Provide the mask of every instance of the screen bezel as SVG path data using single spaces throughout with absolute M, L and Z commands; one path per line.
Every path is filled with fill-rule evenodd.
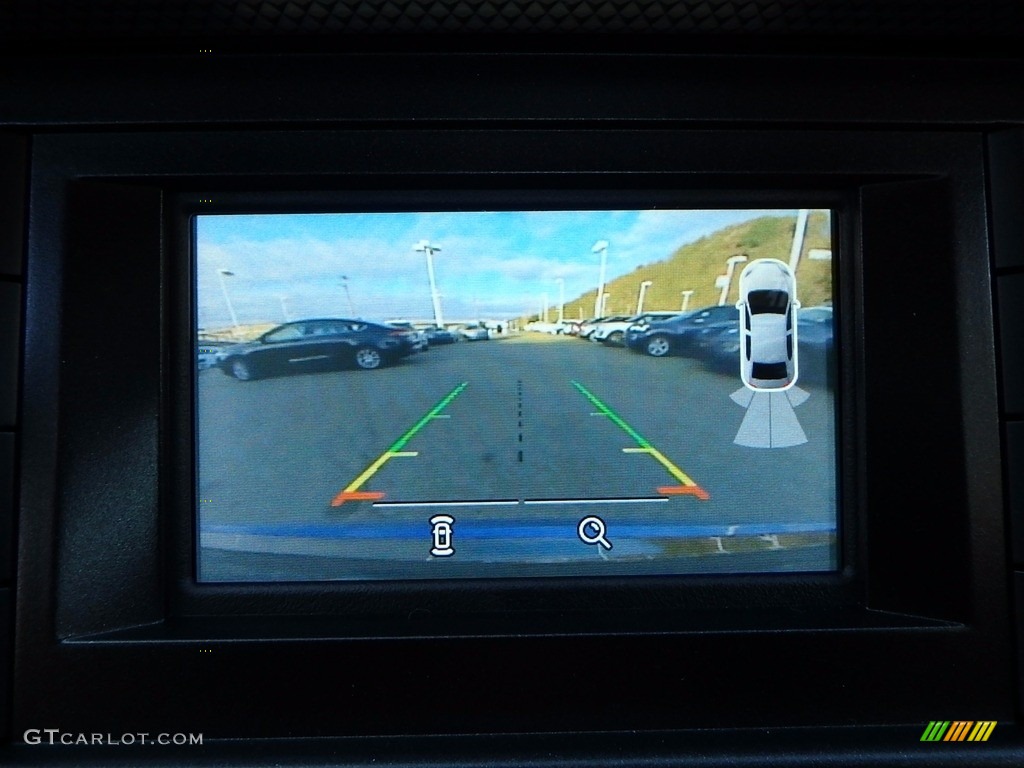
M 706 179 L 704 190 L 691 178 L 616 176 L 602 178 L 602 188 L 589 188 L 592 179 L 564 177 L 541 188 L 532 177 L 505 176 L 497 185 L 493 179 L 470 177 L 456 179 L 437 189 L 410 191 L 411 180 L 387 179 L 392 188 L 380 188 L 380 180 L 364 179 L 355 190 L 283 191 L 254 194 L 242 192 L 183 192 L 170 199 L 173 272 L 188 275 L 188 294 L 182 280 L 167 304 L 191 308 L 190 330 L 194 333 L 195 267 L 194 216 L 265 213 L 371 213 L 393 211 L 428 211 L 696 209 L 828 209 L 832 211 L 833 299 L 836 311 L 837 360 L 842 360 L 832 392 L 835 404 L 837 515 L 836 549 L 839 567 L 833 571 L 778 573 L 718 573 L 712 574 L 434 579 L 370 581 L 199 582 L 198 578 L 198 512 L 193 502 L 189 561 L 180 553 L 175 567 L 177 583 L 182 584 L 182 609 L 203 612 L 236 591 L 247 592 L 246 608 L 270 614 L 299 607 L 328 613 L 335 618 L 362 615 L 361 605 L 372 604 L 374 618 L 394 627 L 394 617 L 411 615 L 448 616 L 476 626 L 475 632 L 503 634 L 510 630 L 501 618 L 510 599 L 517 605 L 519 632 L 552 631 L 551 615 L 572 610 L 577 631 L 585 624 L 608 628 L 616 624 L 608 618 L 616 612 L 629 611 L 632 622 L 678 626 L 667 614 L 707 605 L 709 590 L 717 591 L 732 610 L 792 607 L 796 602 L 808 610 L 856 607 L 863 587 L 857 585 L 855 515 L 845 519 L 842 511 L 855 509 L 854 483 L 850 475 L 856 454 L 855 430 L 844 427 L 844 418 L 854 419 L 853 386 L 842 378 L 854 371 L 855 354 L 843 355 L 843 348 L 852 348 L 855 323 L 852 292 L 842 293 L 852 283 L 852 260 L 842 256 L 853 249 L 850 225 L 856 201 L 849 192 L 832 190 L 722 189 L 720 180 Z M 197 468 L 196 438 L 199 427 L 193 406 L 188 415 L 193 427 L 187 455 L 183 444 L 174 445 L 180 462 Z M 191 403 L 196 403 L 196 378 L 191 356 L 178 365 L 192 372 Z M 709 620 L 731 626 L 736 620 L 722 614 Z M 840 336 L 848 326 L 850 338 Z M 180 536 L 177 549 L 187 544 Z

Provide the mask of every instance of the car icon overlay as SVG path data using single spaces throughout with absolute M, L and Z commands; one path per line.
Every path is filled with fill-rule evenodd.
M 787 263 L 774 259 L 759 259 L 748 264 L 741 273 L 739 281 L 740 300 L 735 304 L 740 313 L 740 375 L 744 386 L 756 391 L 781 391 L 789 389 L 796 383 L 798 375 L 797 323 L 796 316 L 799 305 L 796 295 L 796 280 Z

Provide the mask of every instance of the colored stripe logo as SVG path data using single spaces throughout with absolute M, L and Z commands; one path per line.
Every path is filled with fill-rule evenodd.
M 940 741 L 949 742 L 981 742 L 988 741 L 996 725 L 996 721 L 930 721 L 920 739 L 923 742 L 936 742 Z

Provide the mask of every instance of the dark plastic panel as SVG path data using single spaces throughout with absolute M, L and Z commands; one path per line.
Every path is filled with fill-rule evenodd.
M 13 647 L 12 639 L 13 635 L 12 596 L 11 590 L 7 588 L 0 588 L 0 744 L 9 737 L 10 731 L 11 673 L 13 665 L 12 651 Z
M 0 275 L 18 275 L 22 274 L 23 249 L 23 222 L 25 209 L 27 141 L 23 137 L 0 134 Z
M 989 176 L 991 195 L 991 210 L 994 262 L 997 269 L 1024 266 L 1024 220 L 1020 214 L 1024 209 L 1024 132 L 1017 130 L 1005 130 L 991 135 L 989 142 Z
M 10 432 L 0 432 L 0 585 L 8 584 L 13 574 L 13 556 L 14 552 L 13 533 L 14 511 L 14 434 Z
M 867 524 L 874 532 L 869 549 L 870 571 L 883 587 L 871 595 L 872 607 L 901 611 L 932 610 L 949 619 L 965 619 L 969 598 L 969 523 L 958 511 L 968 506 L 967 487 L 961 483 L 936 484 L 935 477 L 963 477 L 966 464 L 960 400 L 960 364 L 949 347 L 958 334 L 956 314 L 948 310 L 957 304 L 954 219 L 948 182 L 938 178 L 866 187 L 863 193 L 863 263 L 865 307 L 866 387 L 867 474 L 870 499 Z M 928 270 L 922 270 L 920 261 L 908 254 L 929 254 Z M 932 373 L 926 386 L 916 374 L 926 370 Z M 908 544 L 912 548 L 914 567 L 908 567 Z M 893 343 L 893 330 L 898 329 L 899 343 Z M 943 359 L 941 369 L 928 363 Z
M 1010 524 L 1012 528 L 1014 560 L 1017 566 L 1024 566 L 1024 421 L 1013 421 L 1006 424 L 1006 474 L 1008 481 L 1008 497 L 1007 501 L 1010 512 Z
M 109 629 L 114 614 L 123 622 L 140 623 L 159 618 L 157 576 L 159 565 L 155 519 L 137 513 L 137 509 L 157 509 L 157 453 L 158 409 L 153 407 L 160 389 L 159 314 L 160 213 L 160 191 L 126 185 L 80 182 L 72 187 L 69 204 L 72 215 L 63 278 L 77 289 L 66 292 L 63 307 L 60 417 L 61 466 L 60 493 L 65 500 L 59 561 L 63 575 L 58 592 L 58 634 L 73 626 L 82 633 Z M 102 312 L 100 307 L 117 307 L 115 312 Z
M 402 122 L 460 124 L 468 121 L 515 122 L 561 121 L 568 126 L 590 121 L 609 123 L 745 127 L 785 125 L 802 129 L 911 124 L 925 129 L 1024 120 L 1024 98 L 1006 98 L 1008 84 L 1024 82 L 1024 61 L 950 57 L 933 60 L 874 58 L 851 60 L 840 57 L 666 56 L 555 55 L 506 57 L 476 55 L 306 56 L 205 56 L 197 54 L 133 58 L 128 66 L 122 57 L 40 58 L 21 68 L 0 69 L 0 93 L 4 94 L 4 120 L 16 127 L 207 125 L 213 127 L 292 125 L 317 128 L 373 123 L 389 128 Z
M 1017 655 L 1017 679 L 1018 711 L 1024 710 L 1024 570 L 1018 570 L 1011 574 L 1013 579 L 1013 590 L 1016 621 Z
M 605 0 L 588 3 L 564 3 L 557 0 L 503 0 L 493 3 L 453 0 L 325 0 L 292 2 L 257 0 L 209 0 L 187 3 L 171 0 L 150 0 L 146 3 L 67 1 L 62 3 L 8 0 L 9 11 L 0 13 L 0 42 L 5 44 L 90 43 L 110 46 L 159 41 L 254 39 L 268 43 L 334 39 L 336 46 L 367 37 L 398 37 L 410 45 L 423 36 L 448 43 L 465 36 L 489 38 L 496 46 L 509 39 L 529 40 L 547 34 L 563 40 L 591 37 L 607 44 L 625 39 L 735 37 L 751 42 L 761 37 L 880 40 L 912 36 L 919 40 L 973 37 L 1021 39 L 1024 20 L 1014 0 L 975 0 L 969 8 L 953 0 L 831 0 L 826 4 L 788 0 Z
M 20 363 L 20 328 L 21 306 L 21 287 L 18 283 L 0 282 L 0 429 L 11 428 L 15 425 L 17 409 L 18 372 Z
M 1014 274 L 998 277 L 998 286 L 999 323 L 1003 394 L 1003 406 L 1005 414 L 1020 416 L 1024 415 L 1024 274 Z

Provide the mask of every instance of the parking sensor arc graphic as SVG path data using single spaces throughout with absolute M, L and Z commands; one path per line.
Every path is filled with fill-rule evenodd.
M 418 452 L 403 450 L 410 440 L 429 423 L 436 418 L 440 418 L 440 413 L 468 386 L 468 382 L 462 382 L 451 391 L 409 429 L 404 433 L 347 486 L 332 499 L 331 507 L 339 507 L 347 501 L 377 501 L 385 497 L 384 492 L 361 491 L 360 488 L 392 458 L 417 456 Z
M 656 489 L 658 493 L 664 495 L 691 495 L 701 500 L 707 500 L 711 497 L 707 492 L 629 424 L 578 381 L 572 380 L 570 384 L 596 408 L 599 414 L 605 416 L 635 441 L 638 447 L 625 448 L 622 452 L 647 454 L 664 467 L 673 478 L 679 481 L 679 485 L 660 486 Z

